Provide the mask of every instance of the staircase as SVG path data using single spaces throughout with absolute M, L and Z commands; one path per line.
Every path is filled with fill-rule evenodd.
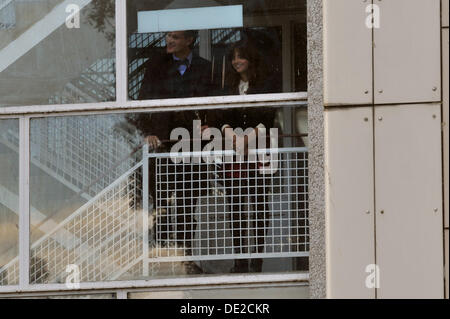
M 137 204 L 137 198 L 142 199 L 141 183 L 136 183 L 142 170 L 138 163 L 142 156 L 130 145 L 137 145 L 140 137 L 121 128 L 124 123 L 124 115 L 45 118 L 30 121 L 30 164 L 71 190 L 74 197 L 79 196 L 86 202 L 63 221 L 55 224 L 54 220 L 32 207 L 31 225 L 38 227 L 45 235 L 31 247 L 31 283 L 60 282 L 67 276 L 64 267 L 71 263 L 79 265 L 83 281 L 109 280 L 125 276 L 135 277 L 134 272 L 143 273 L 138 261 L 142 253 L 142 224 L 138 230 L 136 226 L 142 219 L 141 204 Z M 112 54 L 95 61 L 75 79 L 66 84 L 61 91 L 49 95 L 47 104 L 83 103 L 114 100 L 115 96 L 115 61 Z M 27 21 L 27 27 L 16 25 L 16 5 L 22 5 L 20 0 L 0 0 L 0 30 L 19 28 L 23 32 L 15 40 L 24 54 L 45 38 L 31 42 L 21 41 L 34 28 L 38 28 L 42 25 L 52 25 L 54 31 L 65 22 L 65 15 L 56 15 L 67 1 L 61 1 L 34 21 Z M 0 269 L 0 285 L 18 283 L 18 259 L 16 258 Z M 0 143 L 19 154 L 19 138 L 16 126 L 0 131 Z M 144 48 L 149 45 L 162 46 L 165 39 L 163 35 L 148 34 L 136 37 L 135 47 Z M 130 73 L 136 74 L 139 88 L 145 68 L 142 64 L 130 66 Z M 18 208 L 11 207 L 12 199 L 19 196 L 2 188 L 1 201 L 7 200 L 12 211 L 17 212 Z M 0 67 L 3 71 L 16 60 L 2 60 Z M 79 4 L 82 9 L 90 0 L 76 0 L 68 2 Z M 0 56 L 6 55 L 10 47 L 0 48 Z M 35 0 L 26 0 L 30 5 Z
M 143 245 L 142 210 L 136 198 L 142 198 L 141 179 L 142 163 L 139 163 L 98 194 L 72 214 L 49 233 L 33 244 L 30 251 L 31 268 L 30 283 L 44 283 L 53 282 L 64 283 L 67 276 L 66 267 L 73 264 L 79 267 L 81 281 L 101 281 L 118 279 L 122 276 L 138 277 L 141 267 L 135 267 L 142 259 Z M 19 261 L 17 257 L 0 269 L 0 285 L 18 283 Z

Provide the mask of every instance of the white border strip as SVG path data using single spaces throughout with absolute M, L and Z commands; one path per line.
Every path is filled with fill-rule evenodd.
M 78 112 L 107 111 L 136 111 L 150 109 L 171 111 L 183 108 L 184 111 L 189 107 L 193 109 L 220 107 L 241 107 L 264 106 L 293 106 L 306 105 L 308 97 L 306 92 L 291 93 L 260 94 L 241 96 L 226 96 L 208 97 L 155 100 L 132 101 L 122 102 L 108 102 L 96 103 L 57 105 L 36 105 L 28 106 L 0 107 L 0 119 L 3 115 L 7 116 L 30 115 L 44 115 L 50 113 L 53 115 L 60 113 Z
M 235 254 L 211 255 L 207 256 L 191 256 L 169 257 L 157 257 L 153 258 L 151 257 L 147 258 L 146 263 L 148 264 L 162 262 L 172 262 L 195 261 L 206 261 L 229 260 L 247 259 L 256 258 L 290 258 L 305 257 L 309 257 L 309 252 L 282 252 L 278 253 L 263 253 L 241 254 L 238 256 Z
M 185 278 L 170 278 L 146 280 L 132 281 L 103 282 L 81 283 L 79 289 L 73 289 L 67 288 L 65 284 L 42 284 L 29 286 L 25 288 L 21 288 L 17 286 L 0 287 L 0 296 L 4 293 L 40 292 L 38 293 L 51 292 L 65 292 L 69 291 L 78 292 L 84 290 L 95 290 L 96 294 L 101 289 L 123 289 L 146 288 L 164 288 L 190 286 L 229 285 L 236 284 L 280 283 L 285 282 L 293 283 L 294 282 L 309 282 L 309 275 L 306 271 L 288 274 L 253 274 L 231 275 L 210 275 L 196 276 Z
M 143 221 L 142 225 L 143 237 L 143 276 L 148 277 L 149 273 L 149 266 L 148 262 L 145 262 L 149 255 L 149 244 L 148 246 L 149 238 L 149 197 L 148 195 L 150 190 L 149 187 L 149 158 L 147 155 L 149 151 L 149 146 L 146 142 L 142 149 L 142 194 L 147 194 L 147 196 L 142 196 L 142 215 Z
M 115 46 L 116 54 L 116 97 L 117 103 L 126 103 L 128 99 L 128 71 L 127 50 L 128 46 L 127 39 L 127 19 L 126 15 L 127 9 L 125 0 L 115 0 L 115 11 L 116 31 L 115 38 L 116 48 Z

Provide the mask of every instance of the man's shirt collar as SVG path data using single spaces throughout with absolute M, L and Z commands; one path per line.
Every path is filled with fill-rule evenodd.
M 177 68 L 180 74 L 183 75 L 191 64 L 193 56 L 192 51 L 184 61 L 183 62 L 185 63 L 179 63 L 178 67 Z M 172 55 L 174 61 L 177 62 L 178 62 L 182 60 L 174 55 Z

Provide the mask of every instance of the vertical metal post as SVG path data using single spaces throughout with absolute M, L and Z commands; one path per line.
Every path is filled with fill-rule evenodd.
M 29 194 L 29 169 L 30 171 L 29 160 L 30 155 L 29 148 L 29 125 L 30 119 L 27 117 L 21 117 L 19 123 L 19 287 L 22 289 L 29 286 L 30 280 L 29 263 L 30 265 L 30 223 Z
M 119 103 L 125 103 L 128 99 L 128 72 L 127 49 L 128 46 L 126 10 L 127 10 L 126 0 L 116 0 L 115 3 L 116 15 L 115 19 L 116 25 L 116 44 L 115 48 L 116 52 L 116 101 Z
M 148 155 L 149 151 L 149 146 L 146 142 L 143 147 L 142 154 L 142 196 L 143 204 L 142 202 L 143 211 L 142 209 L 143 219 L 143 276 L 149 276 L 149 235 L 148 237 L 149 231 L 149 159 Z

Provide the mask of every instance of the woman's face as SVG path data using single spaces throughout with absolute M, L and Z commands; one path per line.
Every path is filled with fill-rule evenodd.
M 232 65 L 235 70 L 240 74 L 242 74 L 247 72 L 249 67 L 249 61 L 246 59 L 241 57 L 239 52 L 236 49 L 232 60 Z

